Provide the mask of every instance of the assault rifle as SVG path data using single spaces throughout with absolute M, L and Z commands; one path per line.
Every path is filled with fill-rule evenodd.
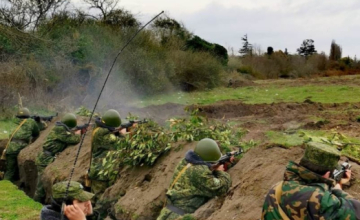
M 58 113 L 54 114 L 56 115 L 50 116 L 39 116 L 35 115 L 30 117 L 31 118 L 38 122 L 42 121 L 46 121 L 51 122 L 53 118 L 58 116 Z
M 333 172 L 332 177 L 336 182 L 340 182 L 340 181 L 344 176 L 346 172 L 346 170 L 347 170 L 351 169 L 352 165 L 347 161 L 341 164 L 341 168 L 339 169 L 336 168 Z
M 213 165 L 211 169 L 214 170 L 216 170 L 219 166 L 224 165 L 225 172 L 228 168 L 227 169 L 227 165 L 232 163 L 231 160 L 231 158 L 239 155 L 243 153 L 245 153 L 244 152 L 243 148 L 239 146 L 239 151 L 235 152 L 236 153 L 228 152 L 224 155 L 220 157 L 220 158 L 215 165 Z
M 121 129 L 125 129 L 123 128 L 127 129 L 127 130 L 135 124 L 142 124 L 147 123 L 149 122 L 145 119 L 141 120 L 131 120 L 127 123 L 121 124 L 120 127 Z
M 72 130 L 75 131 L 81 130 L 81 134 L 84 134 L 89 126 L 89 125 L 90 124 L 86 123 L 82 125 L 79 125 L 73 128 Z

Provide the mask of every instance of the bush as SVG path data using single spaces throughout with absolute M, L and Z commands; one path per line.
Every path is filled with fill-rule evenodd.
M 175 51 L 170 53 L 170 57 L 174 64 L 175 76 L 170 78 L 171 80 L 176 86 L 181 88 L 186 91 L 190 91 L 196 89 L 202 90 L 207 89 L 212 89 L 220 84 L 220 76 L 222 68 L 221 64 L 214 57 L 208 53 L 203 52 L 179 51 Z

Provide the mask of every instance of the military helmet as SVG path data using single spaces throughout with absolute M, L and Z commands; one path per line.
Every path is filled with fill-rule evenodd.
M 63 123 L 70 128 L 72 128 L 76 127 L 77 123 L 76 116 L 72 113 L 68 113 L 66 114 L 62 117 L 61 122 Z
M 300 161 L 300 165 L 305 167 L 314 172 L 319 174 L 323 174 L 328 171 L 332 171 L 338 166 L 338 162 L 340 158 L 340 154 L 338 150 L 335 148 L 323 143 L 312 142 L 308 142 L 306 147 L 304 155 Z
M 111 110 L 106 111 L 103 117 L 102 116 L 102 121 L 104 122 L 106 126 L 113 127 L 119 127 L 121 124 L 121 120 L 119 112 L 113 109 L 109 109 Z
M 29 117 L 30 116 L 30 112 L 28 108 L 20 108 L 17 114 L 17 116 Z
M 68 181 L 62 181 L 64 182 L 59 182 L 53 185 L 52 190 L 52 198 L 56 200 L 65 198 L 66 195 L 69 200 L 74 200 L 74 199 L 78 200 L 82 202 L 90 201 L 94 196 L 94 194 L 85 191 L 83 186 L 79 183 L 74 181 L 70 181 L 69 188 L 68 185 Z M 67 193 L 67 188 L 68 188 L 68 192 Z
M 193 151 L 203 160 L 207 162 L 215 162 L 219 160 L 222 155 L 218 146 L 216 142 L 212 139 L 208 138 L 203 138 L 205 139 L 200 140 Z

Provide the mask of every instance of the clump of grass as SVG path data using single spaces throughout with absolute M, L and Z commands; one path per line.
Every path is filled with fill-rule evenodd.
M 305 140 L 301 137 L 300 137 L 299 133 L 288 134 L 283 132 L 273 131 L 269 131 L 265 133 L 268 138 L 270 143 L 278 145 L 281 145 L 288 148 L 301 145 L 304 141 Z
M 13 220 L 38 220 L 42 206 L 41 204 L 34 201 L 32 199 L 25 195 L 25 193 L 19 189 L 9 181 L 4 180 L 0 182 L 0 219 Z

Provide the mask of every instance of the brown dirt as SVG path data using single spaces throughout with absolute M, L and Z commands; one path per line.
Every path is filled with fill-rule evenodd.
M 300 128 L 318 130 L 318 129 L 327 130 L 336 129 L 347 135 L 355 137 L 359 137 L 360 133 L 360 123 L 356 121 L 356 117 L 360 114 L 359 109 L 359 103 L 325 104 L 311 102 L 297 103 L 284 103 L 262 104 L 246 104 L 239 101 L 223 101 L 211 105 L 199 106 L 194 105 L 190 108 L 200 108 L 200 111 L 209 118 L 226 122 L 237 122 L 241 124 L 241 127 L 245 128 L 249 131 L 243 140 L 257 140 L 264 143 L 265 132 L 271 130 L 285 131 L 292 130 L 296 130 Z
M 46 130 L 42 131 L 36 141 L 21 151 L 18 157 L 19 168 L 20 178 L 19 186 L 23 189 L 28 196 L 33 197 L 35 190 L 37 179 L 37 169 L 35 164 L 35 160 L 38 154 L 38 153 L 42 151 L 42 145 L 47 137 L 58 118 L 54 118 L 53 122 L 51 122 Z M 56 170 L 60 167 L 64 165 L 63 173 L 64 179 L 67 177 L 65 173 L 69 173 L 69 167 L 73 167 L 72 166 L 76 152 L 75 147 L 71 147 L 71 149 L 67 149 L 58 156 L 59 159 L 56 159 L 45 171 L 45 177 L 49 177 L 48 179 L 44 178 L 45 187 L 47 192 L 50 193 L 52 184 L 57 177 Z M 91 135 L 87 135 L 83 146 L 89 146 L 90 141 L 89 136 Z M 82 124 L 87 122 L 86 117 L 79 120 L 81 125 Z M 73 156 L 67 157 L 70 153 L 70 151 Z M 80 155 L 83 156 L 83 149 Z M 58 164 L 58 163 L 64 163 L 60 166 Z M 50 170 L 55 172 L 53 174 Z M 77 178 L 79 176 L 73 175 Z M 79 163 L 78 165 L 84 165 Z M 76 168 L 80 169 L 79 167 Z M 88 131 L 91 132 L 91 130 Z
M 303 103 L 286 103 L 249 105 L 236 101 L 227 101 L 201 107 L 201 111 L 210 118 L 223 122 L 236 122 L 249 131 L 243 140 L 255 140 L 262 143 L 266 142 L 266 131 L 270 130 L 287 131 L 296 130 L 301 128 L 322 129 L 328 130 L 336 128 L 343 133 L 353 136 L 360 136 L 360 123 L 356 122 L 355 117 L 360 103 L 350 104 L 323 104 L 307 102 Z M 238 163 L 229 171 L 233 180 L 232 187 L 228 195 L 211 200 L 197 211 L 194 215 L 199 219 L 215 220 L 220 219 L 259 219 L 264 197 L 271 186 L 282 179 L 285 166 L 289 160 L 299 161 L 303 153 L 303 147 L 295 147 L 288 149 L 277 147 L 267 148 L 263 145 L 248 151 Z M 189 149 L 193 149 L 196 143 L 178 143 L 173 150 L 159 159 L 153 167 L 124 168 L 121 172 L 120 177 L 112 187 L 108 188 L 103 197 L 106 201 L 114 201 L 110 209 L 117 219 L 156 219 L 164 201 L 166 189 L 169 185 L 175 167 Z M 21 175 L 21 182 L 28 194 L 32 195 L 36 181 L 34 160 L 41 147 L 45 138 L 51 127 L 43 132 L 37 141 L 22 151 L 19 156 L 19 160 Z M 68 148 L 58 155 L 54 163 L 48 166 L 43 179 L 45 187 L 49 198 L 51 185 L 55 182 L 67 179 L 71 170 L 78 146 Z M 85 173 L 88 168 L 90 153 L 90 135 L 87 135 L 75 170 L 73 180 L 83 182 Z M 145 109 L 141 112 L 149 112 L 148 115 L 159 115 L 158 121 L 165 120 L 176 114 L 184 114 L 181 105 L 167 104 L 164 111 L 154 105 Z M 352 186 L 346 190 L 356 197 L 360 199 L 360 186 L 357 181 L 360 177 L 360 165 L 353 163 L 353 174 Z M 319 118 L 326 119 L 327 123 L 320 122 Z

